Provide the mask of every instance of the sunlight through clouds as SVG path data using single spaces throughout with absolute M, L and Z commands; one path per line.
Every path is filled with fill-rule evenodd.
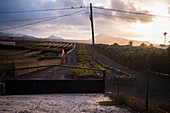
M 95 35 L 102 33 L 109 34 L 113 36 L 126 38 L 136 40 L 142 40 L 149 41 L 153 43 L 162 43 L 162 37 L 164 32 L 167 32 L 167 41 L 170 40 L 170 19 L 153 16 L 146 16 L 120 12 L 97 9 L 93 8 L 93 12 L 101 13 L 109 15 L 113 15 L 113 17 L 109 17 L 99 14 L 94 14 L 94 21 Z M 144 13 L 149 13 L 157 15 L 170 16 L 170 5 L 168 0 L 146 0 L 148 1 L 142 0 L 138 1 L 134 0 L 35 0 L 37 1 L 29 0 L 0 0 L 0 11 L 11 11 L 34 10 L 42 9 L 61 8 L 76 7 L 85 6 L 89 6 L 90 3 L 93 3 L 93 7 L 94 6 L 105 8 L 111 8 L 121 10 Z M 89 16 L 89 9 L 85 10 L 87 11 L 81 12 L 85 14 L 78 13 L 80 15 L 75 15 L 49 21 L 25 27 L 3 31 L 5 33 L 20 33 L 25 35 L 29 35 L 41 37 L 47 37 L 51 35 L 56 35 L 68 39 L 87 39 L 87 40 L 91 38 L 91 32 Z M 0 22 L 5 21 L 18 20 L 22 19 L 37 18 L 47 17 L 58 16 L 80 10 L 82 9 L 74 9 L 72 10 L 53 11 L 43 12 L 26 13 L 18 14 L 6 14 L 0 15 Z M 33 21 L 26 21 L 11 23 L 0 23 L 0 29 L 3 29 L 19 25 L 27 24 L 32 22 L 36 22 L 35 20 Z M 126 18 L 115 17 L 120 16 L 124 17 Z M 127 19 L 131 17 L 133 19 Z M 146 19 L 148 21 L 142 21 Z

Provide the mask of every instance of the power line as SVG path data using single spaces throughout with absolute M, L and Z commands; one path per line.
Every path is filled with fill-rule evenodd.
M 113 18 L 110 17 L 111 15 L 108 15 L 108 14 L 96 13 L 95 11 L 94 14 L 99 14 L 104 16 L 108 18 L 113 20 Z M 126 17 L 120 17 L 120 18 L 126 18 Z M 159 37 L 159 35 L 155 35 L 155 36 Z M 114 15 L 111 16 L 115 17 Z M 132 18 L 129 18 L 129 19 L 132 19 Z M 142 21 L 145 21 L 145 20 L 142 20 Z M 135 18 L 133 18 L 134 20 Z M 146 33 L 148 34 L 147 32 Z M 96 11 L 96 10 L 95 10 Z M 117 17 L 117 16 L 116 17 Z M 154 35 L 154 34 L 153 34 Z
M 36 20 L 44 19 L 53 18 L 51 17 L 44 17 L 42 18 L 35 18 L 25 19 L 15 20 L 5 21 L 1 21 L 0 23 L 6 24 L 7 23 L 18 22 L 23 21 Z
M 8 30 L 17 28 L 22 27 L 23 27 L 36 24 L 48 21 L 53 20 L 57 18 L 59 18 L 72 15 L 73 14 L 74 14 L 85 11 L 87 9 L 83 9 L 85 10 L 82 10 L 71 13 L 59 16 L 57 16 L 53 18 L 48 19 L 35 22 L 31 23 L 18 26 L 10 27 L 11 28 L 1 29 L 0 31 Z
M 24 19 L 14 20 L 4 21 L 0 21 L 1 24 L 11 23 L 24 21 L 28 21 L 32 20 L 30 21 L 35 20 L 39 20 L 53 18 L 57 16 L 49 16 L 51 17 L 46 17 L 38 18 L 34 18 Z M 74 14 L 77 15 L 88 14 L 86 13 L 82 13 L 78 14 Z
M 29 10 L 15 11 L 8 11 L 0 12 L 0 14 L 4 14 L 15 13 L 24 13 L 33 12 L 37 12 L 50 11 L 61 10 L 65 10 L 74 9 L 87 8 L 84 6 L 79 6 L 81 7 L 77 7 L 63 8 L 58 8 L 48 9 L 34 10 Z
M 148 22 L 150 20 L 138 19 L 130 17 L 126 17 L 113 15 L 105 14 L 97 12 L 98 13 L 94 12 L 94 14 L 99 14 L 105 16 L 109 16 L 110 19 L 110 16 L 120 18 L 130 19 L 135 20 L 147 21 Z M 111 19 L 113 19 L 112 17 Z
M 145 13 L 137 12 L 128 11 L 115 9 L 106 8 L 98 7 L 93 7 L 93 8 L 105 10 L 114 11 L 125 13 L 129 13 L 134 14 L 146 16 L 152 16 L 166 18 L 170 18 L 170 16 L 167 16 L 157 15 Z

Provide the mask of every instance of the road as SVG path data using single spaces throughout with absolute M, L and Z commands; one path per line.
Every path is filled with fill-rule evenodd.
M 128 68 L 116 63 L 112 60 L 107 57 L 106 57 L 100 53 L 96 51 L 95 52 L 96 59 L 100 61 L 104 64 L 110 67 L 114 67 L 124 71 L 130 74 L 135 76 L 137 81 L 137 83 L 135 85 L 131 86 L 120 86 L 120 92 L 124 92 L 134 96 L 136 96 L 143 99 L 146 95 L 146 88 L 147 74 L 139 72 L 136 71 Z M 165 78 L 157 76 L 149 75 L 149 99 L 154 100 L 161 101 L 170 103 L 170 80 L 169 78 Z M 109 84 L 108 82 L 107 87 L 107 91 L 117 91 L 117 86 L 114 84 Z M 90 46 L 86 46 L 86 48 L 91 54 L 92 52 L 92 50 Z
M 17 78 L 14 79 L 21 80 L 60 80 L 71 79 L 68 75 L 70 68 L 58 67 L 51 67 L 53 68 L 48 68 L 34 72 L 26 74 Z M 70 53 L 66 55 L 67 60 L 66 64 L 63 65 L 76 66 L 77 62 L 77 51 L 79 47 L 78 45 L 77 45 L 74 50 Z

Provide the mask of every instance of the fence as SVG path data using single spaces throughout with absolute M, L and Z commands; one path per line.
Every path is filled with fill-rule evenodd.
M 5 58 L 7 59 L 1 59 L 0 64 L 0 66 L 7 68 L 25 68 L 34 67 L 48 65 L 57 65 L 61 64 L 61 57 L 40 57 L 42 58 L 35 57 L 32 57 L 28 58 L 19 58 L 11 59 Z M 42 67 L 44 68 L 34 68 L 22 70 L 14 70 L 14 76 L 18 76 L 32 72 L 40 70 L 45 68 L 47 67 Z
M 106 90 L 108 92 L 113 92 L 118 96 L 122 96 L 122 98 L 124 98 L 126 102 L 123 104 L 128 104 L 128 106 L 135 107 L 133 108 L 140 112 L 151 112 L 156 113 L 154 112 L 165 113 L 170 112 L 170 80 L 169 76 L 162 76 L 151 73 L 149 71 L 145 73 L 140 73 L 132 70 L 128 73 L 123 71 L 122 70 L 107 66 L 102 63 L 98 60 L 96 61 L 101 64 L 103 66 L 108 70 L 112 70 L 111 71 L 110 73 L 107 73 L 106 80 L 107 85 Z
M 1 70 L 1 84 L 2 82 L 6 90 L 2 90 L 2 93 L 9 94 L 27 94 L 46 93 L 104 93 L 105 91 L 105 78 L 106 72 L 105 70 L 86 68 L 78 67 L 62 65 L 50 65 L 46 66 L 41 66 L 25 68 L 9 69 L 5 70 Z M 14 71 L 19 70 L 26 71 L 30 69 L 34 69 L 38 68 L 45 68 L 34 72 L 29 73 L 18 76 L 14 76 Z M 83 79 L 81 75 L 73 76 L 76 78 L 70 78 L 72 77 L 70 71 L 72 69 L 77 69 L 77 71 L 83 71 L 87 72 L 84 78 Z M 93 73 L 94 74 L 90 75 L 92 71 Z
M 123 104 L 127 104 L 127 106 L 129 106 L 139 112 L 163 113 L 165 113 L 170 112 L 170 76 L 159 75 L 148 70 L 148 71 L 141 73 L 143 72 L 138 72 L 122 66 L 116 63 L 112 60 L 108 58 L 106 54 L 101 55 L 100 52 L 95 51 L 96 57 L 96 61 L 101 65 L 107 69 L 106 84 L 106 92 L 113 92 L 114 97 L 120 96 L 120 101 L 122 98 L 124 99 Z M 86 47 L 89 52 L 92 53 L 92 51 L 88 45 Z M 117 60 L 122 60 L 119 58 L 117 58 Z M 148 66 L 149 68 L 149 63 Z

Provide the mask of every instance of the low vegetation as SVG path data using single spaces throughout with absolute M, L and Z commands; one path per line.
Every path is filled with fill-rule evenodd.
M 170 74 L 170 68 L 169 70 L 170 64 L 170 46 L 167 50 L 155 48 L 156 47 L 147 47 L 139 46 L 141 47 L 125 46 L 121 46 L 113 44 L 114 45 L 97 44 L 96 46 L 96 50 L 100 52 L 104 55 L 110 58 L 116 62 L 124 66 L 137 70 L 142 71 L 146 71 L 149 67 L 151 71 L 168 74 Z
M 75 66 L 79 67 L 88 68 L 93 68 L 93 59 L 89 52 L 86 50 L 84 45 L 80 45 L 79 49 L 77 53 L 78 57 L 77 55 L 78 59 L 78 64 Z M 96 71 L 85 69 L 71 69 L 69 73 L 69 75 L 73 78 L 92 78 L 96 77 L 97 78 L 103 75 L 102 74 L 102 73 Z M 101 69 L 105 69 L 103 67 L 96 63 L 95 66 L 95 68 Z
M 118 71 L 114 69 L 113 71 L 113 69 L 109 69 L 105 67 L 100 62 L 96 61 L 95 66 L 95 68 L 99 69 L 103 69 L 102 70 L 106 68 L 107 80 L 111 83 L 116 84 L 118 80 L 119 77 L 119 84 L 124 85 L 128 85 L 126 84 L 130 85 L 134 84 L 136 82 L 136 78 L 133 76 L 129 74 Z M 76 66 L 78 67 L 89 68 L 93 68 L 93 59 L 91 55 L 87 50 L 85 47 L 85 45 L 80 45 L 79 49 L 77 53 L 78 63 Z M 97 78 L 102 77 L 103 73 L 98 71 L 89 70 L 85 69 L 71 69 L 69 73 L 69 75 L 73 78 Z
M 146 111 L 145 100 L 138 98 L 124 93 L 120 93 L 118 96 L 116 93 L 109 93 L 108 96 L 110 97 L 111 101 L 105 101 L 99 102 L 100 105 L 105 106 L 124 106 L 124 105 L 129 107 L 135 111 L 142 113 L 144 113 Z M 169 110 L 170 106 L 169 105 L 165 103 L 164 105 L 159 104 L 159 106 L 155 104 L 149 104 L 148 107 L 149 108 L 148 111 L 150 113 L 167 113 L 165 112 L 170 110 L 170 108 Z M 164 107 L 167 106 L 166 108 Z

